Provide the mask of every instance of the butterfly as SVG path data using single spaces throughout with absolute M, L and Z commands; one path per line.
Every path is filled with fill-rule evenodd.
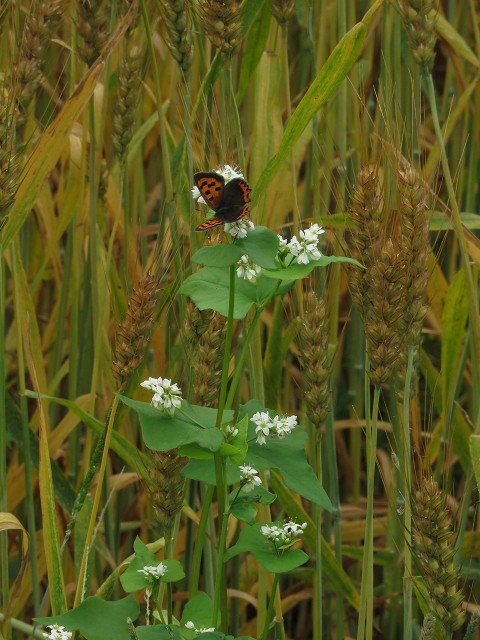
M 215 217 L 209 219 L 204 222 L 195 229 L 197 231 L 206 231 L 226 223 L 231 223 L 239 220 L 249 213 L 249 209 L 251 188 L 243 178 L 234 178 L 226 184 L 223 176 L 215 172 L 201 172 L 193 174 L 195 183 L 207 205 L 215 211 Z

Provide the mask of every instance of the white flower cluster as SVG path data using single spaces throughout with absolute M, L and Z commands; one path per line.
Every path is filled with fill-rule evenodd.
M 281 254 L 287 252 L 291 254 L 295 258 L 294 262 L 301 264 L 307 264 L 312 260 L 318 260 L 322 255 L 318 248 L 319 236 L 326 231 L 317 224 L 313 224 L 307 229 L 299 231 L 299 240 L 295 235 L 288 243 L 282 236 L 278 236 L 280 241 L 279 250 Z
M 243 218 L 238 221 L 224 224 L 224 229 L 225 233 L 229 233 L 233 238 L 237 237 L 241 239 L 246 237 L 249 230 L 256 228 L 254 224 L 251 220 L 247 220 Z
M 238 277 L 255 284 L 262 271 L 262 268 L 251 261 L 248 255 L 243 255 L 237 263 L 237 267 L 236 272 Z
M 256 425 L 257 444 L 262 445 L 266 443 L 266 437 L 269 436 L 282 439 L 285 436 L 290 434 L 297 425 L 297 416 L 281 417 L 277 415 L 272 419 L 267 412 L 258 412 L 251 417 L 251 421 Z
M 215 628 L 207 628 L 203 626 L 197 629 L 192 621 L 187 621 L 185 624 L 185 628 L 195 630 L 196 634 L 201 634 L 209 632 L 215 632 Z
M 170 416 L 174 414 L 175 409 L 180 408 L 182 402 L 181 391 L 177 384 L 172 384 L 171 379 L 163 378 L 156 379 L 149 376 L 148 380 L 143 381 L 140 386 L 148 389 L 154 393 L 151 403 L 156 408 L 162 407 Z
M 239 466 L 240 472 L 240 476 L 242 487 L 245 492 L 249 492 L 253 490 L 257 486 L 261 485 L 261 479 L 258 475 L 258 471 L 249 465 Z
M 48 633 L 42 634 L 49 640 L 69 640 L 72 636 L 72 632 L 66 630 L 64 627 L 57 624 L 49 625 L 48 624 L 47 628 L 52 630 Z
M 225 165 L 222 167 L 220 167 L 214 170 L 215 173 L 222 175 L 226 183 L 235 178 L 239 178 L 244 179 L 243 174 L 235 168 L 230 165 Z M 191 189 L 192 198 L 201 204 L 207 204 L 203 197 L 201 195 L 200 191 L 196 185 Z
M 282 545 L 288 545 L 298 538 L 302 535 L 307 526 L 307 522 L 300 525 L 293 521 L 289 521 L 280 526 L 275 524 L 269 525 L 263 525 L 261 528 L 261 533 L 269 540 Z
M 166 574 L 168 570 L 166 565 L 161 562 L 156 566 L 145 566 L 137 571 L 143 573 L 145 578 L 150 581 L 158 580 L 159 579 Z
M 239 432 L 238 428 L 235 428 L 235 427 L 231 425 L 227 425 L 224 430 L 224 436 L 225 442 L 230 442 L 234 440 L 237 436 Z

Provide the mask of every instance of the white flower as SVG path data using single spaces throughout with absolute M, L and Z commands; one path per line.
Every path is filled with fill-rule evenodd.
M 249 465 L 239 466 L 240 472 L 240 477 L 243 488 L 245 492 L 250 492 L 257 486 L 261 485 L 261 480 L 258 476 L 258 471 Z
M 283 530 L 282 528 L 276 525 L 263 525 L 261 528 L 261 532 L 267 539 L 275 541 L 279 540 L 282 536 Z
M 237 263 L 238 266 L 236 270 L 237 277 L 241 278 L 255 284 L 262 271 L 262 268 L 251 261 L 248 255 L 244 254 Z
M 266 436 L 270 435 L 270 431 L 272 428 L 272 421 L 267 412 L 258 412 L 252 416 L 251 420 L 256 426 L 257 442 L 260 446 L 266 443 Z
M 270 436 L 273 438 L 282 438 L 286 435 L 289 435 L 297 425 L 297 417 L 295 416 L 281 417 L 277 415 L 272 419 L 267 412 L 257 412 L 251 419 L 256 426 L 257 444 L 261 445 L 266 444 L 266 436 Z
M 244 175 L 240 172 L 238 167 L 233 167 L 230 165 L 226 164 L 222 167 L 215 169 L 215 172 L 218 173 L 224 177 L 226 183 L 235 178 L 239 178 L 244 179 Z
M 224 223 L 224 229 L 225 233 L 229 233 L 232 237 L 245 238 L 249 230 L 255 228 L 254 223 L 250 220 L 246 220 L 243 218 L 235 222 L 229 223 Z
M 317 224 L 312 224 L 308 229 L 299 231 L 300 240 L 295 235 L 286 245 L 290 253 L 296 258 L 295 261 L 299 264 L 307 264 L 312 260 L 318 260 L 322 255 L 317 246 L 319 235 L 323 234 L 326 231 Z
M 196 630 L 194 631 L 198 634 L 201 634 L 211 632 L 215 632 L 215 628 L 206 628 L 205 626 L 201 626 L 201 627 L 197 629 L 194 624 L 193 621 L 187 621 L 185 624 L 185 628 L 192 630 Z
M 145 578 L 151 581 L 159 579 L 166 574 L 168 570 L 166 565 L 161 562 L 156 566 L 145 566 L 141 569 L 136 571 L 143 573 Z
M 157 379 L 150 377 L 139 385 L 148 389 L 154 393 L 151 403 L 156 408 L 162 407 L 170 416 L 174 414 L 175 409 L 180 408 L 182 402 L 181 391 L 177 384 L 172 384 L 171 379 L 166 378 L 162 379 L 161 377 Z
M 304 523 L 301 525 L 293 521 L 289 521 L 280 526 L 275 524 L 269 525 L 263 525 L 261 528 L 261 533 L 269 540 L 282 545 L 290 545 L 293 541 L 301 536 L 308 525 Z
M 235 427 L 231 425 L 227 425 L 224 430 L 224 437 L 226 442 L 230 442 L 236 438 L 239 432 L 238 428 L 235 428 Z
M 281 417 L 277 415 L 273 420 L 273 425 L 274 431 L 276 436 L 281 439 L 286 435 L 289 435 L 292 431 L 297 425 L 297 416 Z
M 57 624 L 49 625 L 48 624 L 47 628 L 51 629 L 50 633 L 44 633 L 43 635 L 50 640 L 69 640 L 72 636 L 72 632 L 66 630 L 64 627 Z
M 304 230 L 301 230 L 299 234 L 301 238 L 306 240 L 308 242 L 318 242 L 318 236 L 325 233 L 325 229 L 324 229 L 317 224 L 312 224 L 310 227 Z

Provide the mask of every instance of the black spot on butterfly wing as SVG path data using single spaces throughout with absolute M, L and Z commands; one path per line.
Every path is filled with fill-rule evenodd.
M 210 208 L 216 211 L 220 207 L 223 200 L 225 181 L 222 175 L 215 172 L 199 172 L 194 174 L 194 181 L 202 196 Z

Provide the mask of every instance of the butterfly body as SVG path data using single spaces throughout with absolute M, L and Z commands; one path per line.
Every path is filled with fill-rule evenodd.
M 223 176 L 215 172 L 199 172 L 194 175 L 195 184 L 199 190 L 204 200 L 211 209 L 215 211 L 215 217 L 207 220 L 196 228 L 196 231 L 205 231 L 221 225 L 239 220 L 249 213 L 249 209 L 251 188 L 243 178 L 234 178 L 225 184 L 225 180 Z

